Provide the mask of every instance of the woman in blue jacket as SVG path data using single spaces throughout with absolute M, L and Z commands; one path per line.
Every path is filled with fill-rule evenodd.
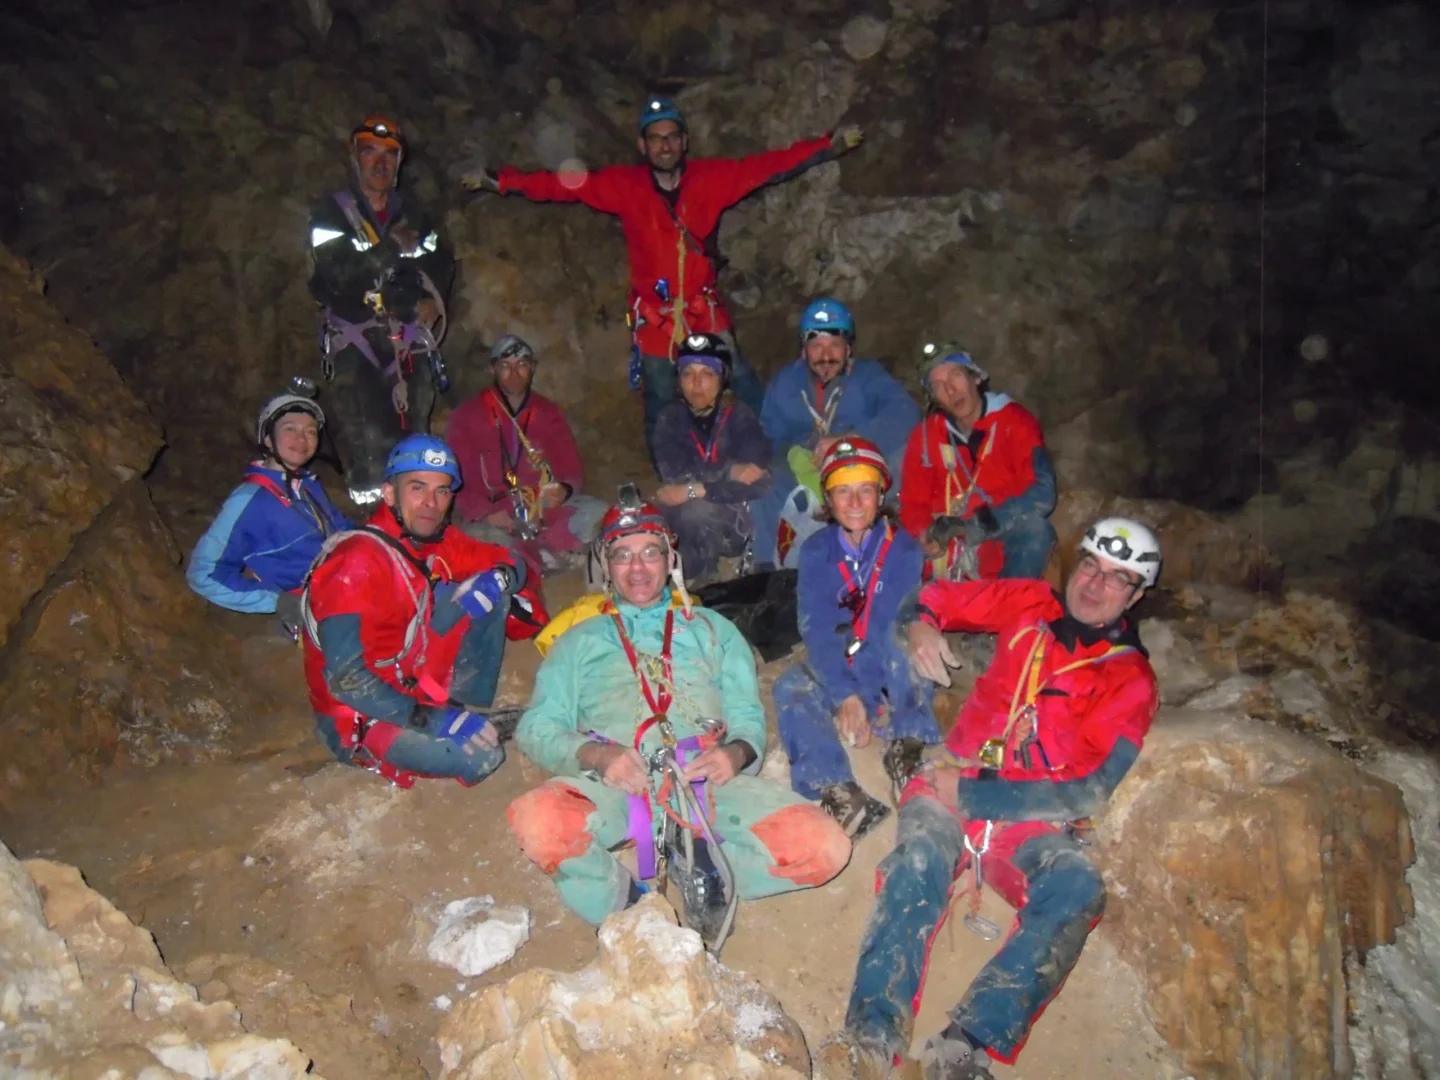
M 821 482 L 831 523 L 805 541 L 800 554 L 797 593 L 800 634 L 807 648 L 807 661 L 783 673 L 773 687 L 780 737 L 790 758 L 792 786 L 797 793 L 821 803 L 853 839 L 862 836 L 889 813 L 889 808 L 866 793 L 856 782 L 842 741 L 863 748 L 877 735 L 887 743 L 883 761 L 897 797 L 919 765 L 924 746 L 941 741 L 932 706 L 933 684 L 914 675 L 900 629 L 902 607 L 912 608 L 925 557 L 913 537 L 879 514 L 892 477 L 881 449 L 861 438 L 844 438 L 835 443 L 822 465 Z
M 191 555 L 186 578 L 194 591 L 219 606 L 247 613 L 278 613 L 291 629 L 298 626 L 299 593 L 307 573 L 328 535 L 350 528 L 349 522 L 332 504 L 315 476 L 305 468 L 316 453 L 325 418 L 320 406 L 309 397 L 287 392 L 266 401 L 257 419 L 256 438 L 262 457 L 247 468 L 241 484 L 233 491 Z
M 653 454 L 662 482 L 653 499 L 676 536 L 686 576 L 695 579 L 714 576 L 721 556 L 741 556 L 753 532 L 749 504 L 769 491 L 769 444 L 754 413 L 743 402 L 727 400 L 724 394 L 731 372 L 731 354 L 722 340 L 709 334 L 687 336 L 678 352 L 676 366 L 679 398 L 661 413 L 653 437 Z

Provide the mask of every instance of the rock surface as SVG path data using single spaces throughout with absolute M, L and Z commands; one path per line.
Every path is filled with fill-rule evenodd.
M 63 772 L 92 777 L 98 768 L 123 760 L 149 762 L 168 756 L 205 757 L 225 743 L 234 717 L 265 707 L 265 696 L 241 682 L 235 662 L 236 640 L 208 619 L 207 605 L 189 590 L 180 571 L 180 554 L 139 479 L 160 444 L 160 433 L 147 412 L 84 333 L 60 319 L 26 266 L 0 248 L 0 319 L 15 345 L 0 361 L 0 408 L 7 433 L 0 448 L 0 484 L 13 504 L 0 533 L 8 567 L 0 591 L 0 622 L 5 628 L 0 660 L 0 694 L 7 703 L 0 724 L 8 749 L 0 773 L 0 809 Z
M 609 917 L 599 932 L 599 954 L 589 966 L 570 975 L 535 968 L 456 1003 L 439 1032 L 444 1080 L 474 1080 L 509 1075 L 521 1080 L 622 1080 L 661 1080 L 662 1076 L 704 1080 L 743 1076 L 766 1080 L 798 1080 L 809 1075 L 809 1055 L 799 1029 L 766 992 L 709 957 L 696 934 L 679 926 L 672 908 L 652 894 L 627 911 Z
M 1228 712 L 1185 711 L 1161 714 L 1139 762 L 1112 800 L 1101 838 L 1110 897 L 1105 930 L 1150 986 L 1147 1008 L 1155 1025 L 1197 1076 L 1231 1078 L 1349 1076 L 1353 1073 L 1347 964 L 1360 964 L 1374 946 L 1394 942 L 1397 927 L 1414 911 L 1405 873 L 1415 855 L 1405 805 L 1398 789 L 1311 740 Z
M 230 1002 L 200 1003 L 193 988 L 175 980 L 164 964 L 152 938 L 86 885 L 75 868 L 41 860 L 21 864 L 0 844 L 0 1065 L 8 1074 L 41 1080 L 88 1080 L 99 1076 L 118 1080 L 289 1080 L 309 1076 L 310 1059 L 289 1041 L 248 1034 Z

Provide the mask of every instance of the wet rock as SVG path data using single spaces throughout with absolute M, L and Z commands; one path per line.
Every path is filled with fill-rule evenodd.
M 1102 856 L 1110 891 L 1105 930 L 1149 986 L 1149 1015 L 1196 1076 L 1241 1078 L 1350 1075 L 1354 1064 L 1348 1031 L 1347 961 L 1360 965 L 1373 947 L 1395 941 L 1396 929 L 1414 910 L 1404 873 L 1415 856 L 1404 802 L 1397 788 L 1307 738 L 1226 713 L 1187 710 L 1162 713 L 1135 768 L 1117 792 L 1102 831 Z
M 86 885 L 75 868 L 38 859 L 21 864 L 0 844 L 0 1072 L 43 1080 L 80 1080 L 92 1077 L 164 1076 L 209 1080 L 289 1080 L 309 1076 L 310 1059 L 289 1041 L 248 1034 L 234 1005 L 224 1001 L 201 1004 L 193 988 L 177 981 L 166 968 L 152 938 Z
M 443 1080 L 473 1080 L 502 1075 L 528 1080 L 563 1078 L 646 1080 L 739 1076 L 793 1080 L 809 1075 L 809 1055 L 798 1027 L 766 992 L 709 957 L 695 932 L 682 929 L 665 901 L 651 894 L 630 910 L 611 916 L 599 931 L 599 952 L 592 964 L 571 975 L 535 968 L 456 1003 L 439 1030 Z

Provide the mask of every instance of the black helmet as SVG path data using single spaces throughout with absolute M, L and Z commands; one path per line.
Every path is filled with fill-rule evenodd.
M 732 356 L 729 348 L 720 336 L 702 333 L 689 335 L 683 339 L 678 350 L 676 360 L 676 372 L 677 376 L 687 363 L 699 363 L 715 371 L 720 378 L 723 386 L 728 384 L 732 366 Z

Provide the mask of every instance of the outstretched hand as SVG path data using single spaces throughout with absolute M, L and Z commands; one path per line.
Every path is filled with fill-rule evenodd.
M 831 136 L 830 145 L 831 149 L 839 154 L 846 153 L 858 147 L 863 142 L 864 136 L 863 130 L 857 125 L 845 125 L 835 130 Z
M 469 191 L 486 191 L 499 194 L 498 176 L 494 170 L 488 168 L 484 168 L 473 172 L 462 174 L 461 183 Z
M 919 674 L 942 686 L 949 687 L 952 681 L 948 669 L 958 667 L 959 663 L 939 630 L 928 623 L 917 621 L 910 626 L 908 636 L 911 652 L 912 665 Z

